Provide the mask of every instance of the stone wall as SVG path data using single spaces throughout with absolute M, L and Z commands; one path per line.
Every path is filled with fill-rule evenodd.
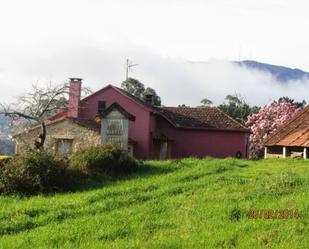
M 63 119 L 65 120 L 58 121 L 51 124 L 47 125 L 47 134 L 45 143 L 44 148 L 54 153 L 55 153 L 57 139 L 72 139 L 72 151 L 74 152 L 81 149 L 101 144 L 101 137 L 99 131 L 98 131 L 81 126 L 68 119 Z M 18 135 L 15 137 L 16 145 L 16 154 L 22 154 L 26 152 L 29 147 L 34 147 L 34 140 L 38 138 L 38 134 L 40 133 L 40 127 L 29 131 Z

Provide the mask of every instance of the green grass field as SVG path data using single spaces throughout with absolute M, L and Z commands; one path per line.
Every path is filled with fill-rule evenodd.
M 246 248 L 309 248 L 309 161 L 299 160 L 278 160 L 244 161 L 233 159 L 218 160 L 209 158 L 201 160 L 191 158 L 179 161 L 148 162 L 149 170 L 143 171 L 128 178 L 102 184 L 81 192 L 45 196 L 23 197 L 0 197 L 0 248 L 21 248 L 25 249 L 50 248 L 94 249 L 103 248 L 185 248 Z M 281 210 L 286 209 L 299 210 L 303 216 L 298 219 L 252 219 L 248 217 L 248 212 L 253 209 L 268 209 Z

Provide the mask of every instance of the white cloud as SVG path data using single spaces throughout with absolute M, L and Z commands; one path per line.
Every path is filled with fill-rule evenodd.
M 308 2 L 304 0 L 287 1 L 273 0 L 164 0 L 149 1 L 137 0 L 126 1 L 122 0 L 27 0 L 0 0 L 0 28 L 1 32 L 0 49 L 0 84 L 1 88 L 0 101 L 10 101 L 12 97 L 23 93 L 34 82 L 43 83 L 47 81 L 61 82 L 72 76 L 84 77 L 86 83 L 96 90 L 106 83 L 120 84 L 124 77 L 124 61 L 128 57 L 141 65 L 134 70 L 132 75 L 157 89 L 166 104 L 175 105 L 182 103 L 197 105 L 200 99 L 205 97 L 213 99 L 217 103 L 222 102 L 226 94 L 238 92 L 244 95 L 250 103 L 265 103 L 284 94 L 299 100 L 307 97 L 308 82 L 291 82 L 284 87 L 269 75 L 236 67 L 224 61 L 213 61 L 208 58 L 218 58 L 227 60 L 250 59 L 309 70 L 308 49 L 309 37 L 305 31 L 309 24 L 308 13 Z M 188 63 L 195 60 L 209 61 L 205 64 Z
M 288 96 L 297 100 L 308 99 L 309 81 L 299 81 L 283 83 L 279 82 L 268 73 L 241 67 L 230 62 L 221 60 L 210 60 L 206 62 L 192 62 L 182 58 L 166 57 L 153 53 L 148 49 L 135 46 L 129 43 L 123 44 L 99 44 L 84 40 L 74 44 L 63 41 L 49 42 L 35 49 L 21 50 L 16 51 L 17 56 L 6 55 L 6 63 L 0 72 L 1 91 L 2 101 L 11 101 L 13 96 L 19 95 L 26 91 L 32 83 L 44 84 L 49 81 L 56 83 L 62 82 L 71 77 L 83 77 L 85 85 L 90 86 L 93 90 L 97 90 L 108 84 L 120 85 L 125 76 L 124 62 L 127 57 L 139 64 L 130 75 L 138 79 L 148 86 L 155 88 L 162 98 L 163 104 L 168 105 L 188 104 L 194 106 L 198 105 L 201 99 L 206 97 L 212 100 L 217 104 L 222 102 L 227 94 L 240 93 L 251 104 L 265 104 L 282 96 Z

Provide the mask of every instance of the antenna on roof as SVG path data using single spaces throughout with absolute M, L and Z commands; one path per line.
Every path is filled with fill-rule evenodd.
M 126 71 L 126 80 L 128 80 L 128 75 L 130 70 L 132 70 L 132 67 L 140 65 L 138 64 L 134 64 L 130 61 L 128 60 L 130 59 L 126 59 L 126 65 L 125 63 Z

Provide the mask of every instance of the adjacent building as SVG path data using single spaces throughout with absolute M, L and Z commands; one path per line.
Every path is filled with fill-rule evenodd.
M 287 121 L 284 125 L 280 126 L 277 130 L 266 139 L 264 143 L 265 153 L 265 158 L 274 158 L 301 157 L 306 158 L 308 157 L 309 137 L 309 106 L 307 106 L 293 117 Z

